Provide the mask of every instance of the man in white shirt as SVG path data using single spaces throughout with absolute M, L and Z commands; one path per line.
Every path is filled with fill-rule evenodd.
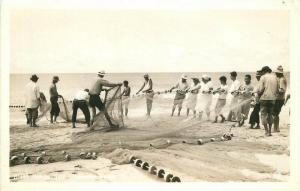
M 220 82 L 220 87 L 216 89 L 213 93 L 214 94 L 218 93 L 219 94 L 217 102 L 215 108 L 215 119 L 214 123 L 217 123 L 219 115 L 222 118 L 221 122 L 222 124 L 225 120 L 225 118 L 222 113 L 222 110 L 226 104 L 226 99 L 228 91 L 228 87 L 226 83 L 227 82 L 227 78 L 225 76 L 222 76 L 219 78 Z
M 82 111 L 85 117 L 86 122 L 88 127 L 90 127 L 90 112 L 88 107 L 89 97 L 89 90 L 88 89 L 82 90 L 78 91 L 74 98 L 73 103 L 73 107 L 72 122 L 73 128 L 77 127 L 75 125 L 77 116 L 77 112 L 78 108 Z
M 187 82 L 187 77 L 184 73 L 181 77 L 181 81 L 178 82 L 175 86 L 170 89 L 170 91 L 171 93 L 173 89 L 177 89 L 176 92 L 175 98 L 174 99 L 172 111 L 171 116 L 173 116 L 177 105 L 178 107 L 178 116 L 180 116 L 180 114 L 182 107 L 183 102 L 186 96 L 186 94 L 189 88 L 189 86 Z
M 232 81 L 232 83 L 229 89 L 229 93 L 233 96 L 230 103 L 230 110 L 227 119 L 227 121 L 236 121 L 237 115 L 237 109 L 236 105 L 238 102 L 238 90 L 241 84 L 240 83 L 238 79 L 237 81 L 237 72 L 234 71 L 230 73 L 230 77 Z
M 38 108 L 40 104 L 40 90 L 38 85 L 37 84 L 38 79 L 39 79 L 37 75 L 33 74 L 30 79 L 31 81 L 26 85 L 25 90 L 26 88 L 26 92 L 25 96 L 26 100 L 27 118 L 28 116 L 27 120 L 29 124 L 30 127 L 38 127 L 36 124 L 36 120 L 38 116 Z

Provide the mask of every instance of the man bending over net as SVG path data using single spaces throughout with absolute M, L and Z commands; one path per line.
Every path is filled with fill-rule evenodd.
M 101 91 L 105 91 L 103 87 L 113 87 L 120 86 L 123 84 L 121 83 L 113 83 L 106 81 L 108 80 L 103 79 L 105 74 L 104 70 L 100 72 L 98 72 L 98 77 L 96 81 L 93 84 L 90 90 L 90 94 L 89 103 L 92 108 L 92 114 L 93 118 L 91 122 L 92 125 L 96 115 L 96 106 L 100 111 L 104 112 L 104 115 L 109 124 L 111 128 L 118 128 L 118 126 L 112 123 L 112 122 L 109 115 L 106 110 L 105 105 L 102 101 L 100 97 L 100 95 Z

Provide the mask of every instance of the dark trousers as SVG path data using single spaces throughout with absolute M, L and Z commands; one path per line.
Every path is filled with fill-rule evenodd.
M 259 125 L 260 123 L 260 118 L 259 114 L 260 110 L 260 104 L 255 104 L 254 108 L 250 116 L 249 122 L 251 125 L 255 125 L 255 124 Z
M 27 118 L 27 124 L 31 125 L 35 125 L 35 122 L 38 116 L 38 108 L 27 108 L 26 116 Z
M 276 100 L 275 103 L 273 112 L 274 122 L 274 130 L 275 132 L 279 132 L 279 115 L 281 111 L 282 107 L 284 104 L 284 100 Z
M 90 112 L 87 104 L 85 100 L 74 100 L 73 103 L 73 107 L 72 122 L 74 123 L 76 122 L 77 114 L 78 109 L 80 109 L 83 113 L 85 117 L 85 119 L 88 125 L 90 122 Z
M 58 97 L 54 96 L 56 97 L 51 97 L 50 99 L 51 105 L 51 109 L 50 114 L 53 116 L 58 116 L 60 112 L 60 109 L 58 103 Z

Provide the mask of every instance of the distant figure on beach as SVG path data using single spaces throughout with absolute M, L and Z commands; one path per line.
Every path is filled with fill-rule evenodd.
M 189 92 L 187 96 L 186 102 L 187 112 L 187 116 L 189 116 L 189 111 L 192 110 L 193 112 L 193 116 L 196 117 L 196 112 L 195 108 L 197 103 L 197 99 L 199 91 L 199 90 L 201 87 L 200 80 L 198 78 L 194 77 L 192 78 L 191 78 L 193 82 L 191 86 L 188 91 Z
M 265 135 L 268 136 L 272 136 L 271 131 L 273 123 L 273 113 L 275 105 L 275 102 L 277 98 L 278 90 L 278 81 L 276 75 L 272 73 L 272 71 L 268 66 L 264 66 L 261 71 L 262 71 L 262 76 L 259 83 L 258 94 L 260 97 L 261 116 L 261 120 L 265 130 Z
M 121 83 L 112 83 L 104 79 L 103 79 L 105 75 L 105 71 L 101 71 L 97 73 L 98 77 L 93 83 L 91 89 L 90 87 L 89 95 L 90 93 L 89 104 L 91 108 L 92 106 L 92 112 L 93 120 L 91 121 L 91 125 L 92 125 L 96 115 L 96 108 L 97 106 L 98 110 L 104 112 L 104 115 L 109 124 L 111 128 L 118 128 L 118 126 L 112 123 L 110 117 L 107 112 L 105 106 L 100 97 L 101 91 L 104 91 L 103 87 L 113 87 L 120 86 L 123 84 Z
M 237 81 L 237 72 L 234 71 L 230 73 L 230 77 L 232 81 L 232 83 L 229 89 L 229 92 L 232 96 L 232 98 L 229 105 L 230 109 L 229 113 L 227 117 L 227 121 L 236 121 L 237 117 L 237 109 L 238 97 L 238 93 L 237 93 L 240 86 L 240 83 L 238 79 Z
M 89 97 L 89 89 L 85 89 L 77 92 L 73 100 L 73 104 L 72 106 L 73 110 L 72 117 L 72 128 L 76 128 L 76 121 L 78 108 L 82 111 L 85 117 L 85 120 L 87 124 L 87 127 L 90 127 L 90 113 L 88 105 Z
M 211 81 L 211 78 L 207 75 L 203 75 L 202 78 L 201 89 L 198 95 L 198 100 L 197 104 L 196 109 L 199 113 L 199 118 L 201 121 L 204 111 L 207 117 L 207 120 L 209 120 L 210 116 L 212 100 L 212 97 L 213 85 Z
M 222 110 L 226 104 L 226 98 L 228 93 L 227 78 L 224 76 L 222 76 L 219 78 L 220 82 L 220 87 L 216 89 L 213 93 L 214 94 L 218 93 L 219 95 L 216 103 L 215 110 L 215 118 L 214 123 L 216 123 L 218 122 L 218 118 L 220 115 L 221 119 L 221 123 L 223 123 L 225 120 L 225 118 L 223 114 L 222 115 Z
M 247 74 L 246 74 L 244 78 L 244 84 L 241 85 L 238 90 L 238 100 L 237 117 L 238 125 L 239 127 L 243 126 L 244 122 L 244 121 L 248 119 L 249 112 L 251 107 L 251 101 L 252 95 L 254 88 L 251 83 L 251 75 Z
M 57 92 L 57 88 L 56 84 L 59 82 L 59 78 L 58 76 L 54 76 L 52 81 L 52 85 L 51 85 L 49 90 L 50 96 L 51 107 L 50 116 L 50 122 L 52 123 L 56 123 L 57 118 L 58 114 L 59 116 L 60 110 L 58 102 L 58 98 L 59 98 L 63 97 Z
M 31 81 L 26 85 L 25 90 L 25 96 L 26 102 L 25 107 L 26 105 L 27 120 L 27 124 L 31 127 L 38 127 L 36 124 L 36 120 L 38 116 L 38 108 L 40 104 L 40 92 L 39 87 L 37 84 L 38 79 L 39 79 L 37 75 L 33 74 L 30 79 Z
M 278 66 L 276 71 L 275 72 L 276 76 L 277 76 L 279 88 L 277 96 L 275 103 L 273 114 L 274 118 L 274 132 L 280 132 L 279 127 L 279 122 L 280 120 L 279 115 L 281 111 L 281 109 L 285 102 L 285 96 L 287 88 L 287 82 L 284 76 L 283 69 L 283 67 L 282 66 Z
M 184 73 L 181 77 L 181 79 L 175 86 L 170 89 L 170 91 L 171 93 L 173 89 L 177 89 L 176 92 L 175 98 L 174 99 L 172 111 L 171 116 L 173 116 L 177 105 L 178 107 L 178 116 L 180 116 L 180 114 L 182 107 L 183 102 L 186 96 L 186 94 L 189 88 L 189 86 L 187 82 L 187 77 Z
M 250 116 L 249 122 L 250 126 L 250 129 L 256 128 L 254 129 L 260 129 L 260 115 L 259 117 L 260 108 L 259 97 L 257 92 L 258 88 L 258 85 L 254 88 L 252 100 L 253 104 L 253 108 L 254 107 Z M 261 71 L 257 71 L 256 74 L 256 78 L 259 83 L 262 74 Z M 256 123 L 256 127 L 255 125 Z
M 153 82 L 149 75 L 150 74 L 145 74 L 144 76 L 144 80 L 145 80 L 142 86 L 138 92 L 135 94 L 139 94 L 142 90 L 142 93 L 145 93 L 146 97 L 146 103 L 147 111 L 146 116 L 149 117 L 150 117 L 151 112 L 152 108 L 154 94 L 153 87 Z
M 124 82 L 123 80 L 123 84 L 124 88 L 122 94 L 122 103 L 124 107 L 125 113 L 125 117 L 129 116 L 128 115 L 128 108 L 130 100 L 131 89 L 129 85 L 129 83 L 126 79 Z M 123 107 L 122 109 L 122 115 L 123 113 Z

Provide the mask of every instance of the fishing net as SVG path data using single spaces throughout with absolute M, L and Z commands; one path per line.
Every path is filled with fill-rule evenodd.
M 113 124 L 118 126 L 120 128 L 124 127 L 124 124 L 122 112 L 122 101 L 121 90 L 121 86 L 116 86 L 118 87 L 115 87 L 105 91 L 105 93 L 103 102 L 105 105 L 105 111 L 107 112 L 110 119 Z M 109 127 L 109 125 L 108 121 L 107 121 L 103 111 L 101 111 L 95 116 L 94 120 L 93 127 Z

